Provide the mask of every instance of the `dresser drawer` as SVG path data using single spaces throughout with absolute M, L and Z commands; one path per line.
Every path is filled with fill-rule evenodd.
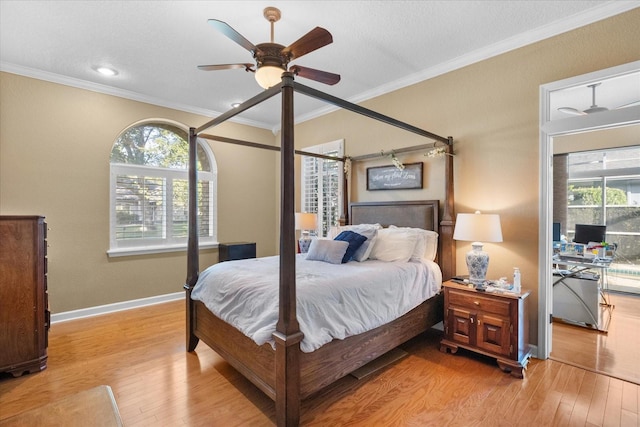
M 454 289 L 448 289 L 449 299 L 449 304 L 473 309 L 474 308 L 485 312 L 508 317 L 510 312 L 510 302 L 507 300 L 481 296 L 480 295 Z

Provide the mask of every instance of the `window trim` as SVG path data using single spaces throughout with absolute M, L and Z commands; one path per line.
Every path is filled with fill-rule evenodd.
M 109 247 L 107 251 L 108 257 L 118 257 L 187 251 L 188 237 L 168 240 L 163 238 L 163 242 L 159 244 L 150 240 L 132 241 L 130 246 L 126 244 L 118 244 L 115 233 L 116 223 L 115 204 L 117 180 L 116 175 L 135 175 L 156 176 L 168 179 L 183 179 L 188 181 L 188 169 L 168 168 L 163 168 L 155 166 L 123 164 L 109 162 Z M 217 248 L 219 243 L 217 237 L 217 163 L 214 155 L 209 145 L 202 139 L 198 137 L 197 142 L 204 151 L 209 161 L 211 171 L 198 171 L 198 181 L 208 181 L 213 183 L 211 199 L 211 225 L 212 237 L 199 236 L 199 248 L 204 249 Z M 179 128 L 187 132 L 184 127 L 173 122 L 167 122 L 159 120 L 153 120 L 133 124 L 120 133 L 118 137 L 128 129 L 140 126 L 156 126 L 162 124 L 168 124 Z

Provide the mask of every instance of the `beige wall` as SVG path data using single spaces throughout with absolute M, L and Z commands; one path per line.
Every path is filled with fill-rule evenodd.
M 533 292 L 530 301 L 530 333 L 532 342 L 537 342 L 539 185 L 539 85 L 634 61 L 640 59 L 640 8 L 626 13 L 463 68 L 363 103 L 367 107 L 440 135 L 454 137 L 455 163 L 455 208 L 458 213 L 480 211 L 501 214 L 504 242 L 484 245 L 491 256 L 488 277 L 511 276 L 514 266 L 521 267 L 523 286 Z M 302 124 L 296 128 L 297 148 L 342 138 L 346 139 L 346 154 L 355 156 L 425 143 L 416 136 L 379 125 L 346 111 L 340 111 Z M 354 180 L 353 201 L 442 198 L 442 159 L 421 158 L 419 154 L 400 158 L 405 162 L 424 161 L 427 178 L 424 190 L 366 192 L 364 173 L 366 167 L 391 163 L 387 158 L 358 166 L 358 175 Z M 457 269 L 459 274 L 466 274 L 464 255 L 471 248 L 469 243 L 460 241 L 457 245 Z
M 45 214 L 51 228 L 49 242 L 51 308 L 57 312 L 179 291 L 185 277 L 185 253 L 110 259 L 105 255 L 108 247 L 108 154 L 115 139 L 124 128 L 141 119 L 168 118 L 192 127 L 206 122 L 204 117 L 3 73 L 0 77 L 0 214 Z M 510 275 L 514 265 L 522 270 L 524 287 L 533 291 L 531 302 L 531 339 L 535 344 L 537 335 L 539 135 L 538 131 L 539 85 L 640 59 L 640 8 L 620 15 L 446 74 L 364 103 L 368 107 L 440 135 L 455 137 L 456 212 L 470 212 L 477 209 L 501 214 L 505 242 L 485 245 L 491 256 L 490 277 Z M 277 154 L 211 142 L 219 166 L 219 240 L 257 240 L 259 256 L 277 252 L 277 196 L 279 176 Z M 425 143 L 423 139 L 342 110 L 296 126 L 297 148 L 345 138 L 347 154 L 355 156 Z M 397 200 L 442 198 L 442 159 L 427 159 L 419 153 L 401 158 L 404 162 L 425 161 L 425 190 L 366 192 L 363 171 L 370 166 L 390 163 L 384 158 L 356 166 L 353 182 L 353 200 Z M 228 123 L 212 132 L 256 141 L 279 143 L 268 131 Z M 457 250 L 458 273 L 465 273 L 464 255 L 471 247 L 462 241 Z M 215 251 L 202 257 L 201 266 L 215 261 Z
M 111 96 L 0 72 L 0 214 L 39 214 L 45 216 L 49 227 L 48 242 L 50 309 L 55 313 L 181 291 L 186 275 L 186 252 L 128 257 L 110 258 L 106 255 L 109 245 L 109 157 L 112 146 L 119 134 L 133 123 L 152 118 L 169 119 L 187 126 L 201 126 L 208 118 Z M 276 221 L 272 201 L 275 196 L 275 156 L 272 151 L 250 149 L 211 142 L 211 147 L 218 163 L 219 241 L 256 241 L 259 255 L 274 255 L 273 225 Z M 273 135 L 270 131 L 234 124 L 226 124 L 207 132 L 264 143 L 273 143 Z M 217 250 L 205 250 L 201 256 L 201 269 L 217 260 Z

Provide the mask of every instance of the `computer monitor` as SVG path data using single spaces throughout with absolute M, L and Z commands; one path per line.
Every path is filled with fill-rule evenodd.
M 597 225 L 575 224 L 575 235 L 573 240 L 577 243 L 587 244 L 590 242 L 602 242 L 606 241 L 606 225 Z
M 561 241 L 561 224 L 558 222 L 554 222 L 553 225 L 553 241 L 556 242 L 557 242 Z

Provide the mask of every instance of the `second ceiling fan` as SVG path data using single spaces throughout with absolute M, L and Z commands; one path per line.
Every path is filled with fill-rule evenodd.
M 580 110 L 572 107 L 562 107 L 558 108 L 558 111 L 574 115 L 585 115 L 610 110 L 606 107 L 598 106 L 596 102 L 596 88 L 602 83 L 595 83 L 586 86 L 592 89 L 592 105 L 588 108 L 584 110 Z M 618 106 L 612 109 L 617 109 L 631 106 L 636 104 L 640 104 L 640 101 L 636 101 Z
M 280 19 L 281 15 L 280 11 L 274 7 L 266 7 L 263 12 L 264 16 L 271 24 L 271 41 L 255 45 L 249 41 L 225 22 L 209 18 L 208 23 L 223 34 L 250 52 L 255 60 L 255 64 L 251 63 L 222 64 L 214 65 L 199 65 L 199 69 L 208 71 L 230 69 L 244 69 L 255 73 L 257 82 L 265 89 L 280 83 L 282 72 L 289 71 L 301 77 L 332 85 L 340 82 L 340 75 L 297 65 L 293 65 L 288 69 L 289 62 L 333 42 L 331 34 L 323 28 L 318 26 L 287 47 L 274 42 L 274 23 Z

